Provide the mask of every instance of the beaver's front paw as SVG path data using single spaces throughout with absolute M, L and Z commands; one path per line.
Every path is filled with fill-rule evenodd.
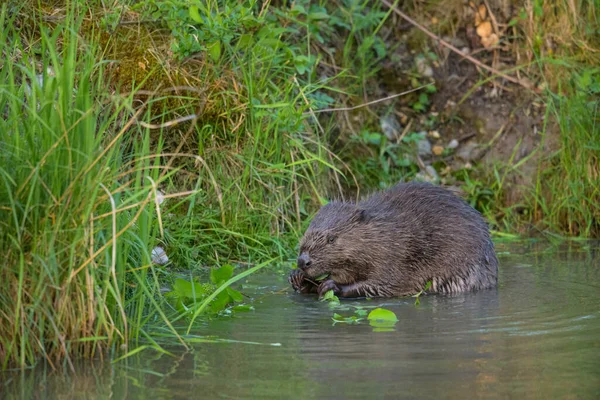
M 318 290 L 319 298 L 322 298 L 329 290 L 333 290 L 334 294 L 338 296 L 342 292 L 340 288 L 334 280 L 329 279 L 325 281 L 324 281 L 318 286 Z
M 306 279 L 306 275 L 302 271 L 298 269 L 293 269 L 288 278 L 289 283 L 291 284 L 294 290 L 303 293 L 310 293 L 312 288 L 314 287 L 314 284 Z

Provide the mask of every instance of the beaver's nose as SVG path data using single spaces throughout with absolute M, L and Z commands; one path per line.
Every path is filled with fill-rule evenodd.
M 308 253 L 304 252 L 302 253 L 301 253 L 297 260 L 297 265 L 300 269 L 304 270 L 307 268 L 311 265 L 311 261 L 309 256 Z

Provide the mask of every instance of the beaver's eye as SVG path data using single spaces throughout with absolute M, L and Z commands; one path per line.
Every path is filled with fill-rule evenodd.
M 327 241 L 330 245 L 331 244 L 335 242 L 335 237 L 333 236 L 328 236 Z

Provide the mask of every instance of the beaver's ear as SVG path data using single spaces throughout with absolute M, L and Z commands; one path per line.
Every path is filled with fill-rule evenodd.
M 367 210 L 359 208 L 358 207 L 355 211 L 355 215 L 354 218 L 356 222 L 365 222 L 369 220 L 370 216 Z

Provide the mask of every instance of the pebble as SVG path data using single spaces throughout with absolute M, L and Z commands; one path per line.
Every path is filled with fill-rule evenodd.
M 434 139 L 439 139 L 441 136 L 439 132 L 440 131 L 434 130 L 429 132 L 429 136 Z
M 417 146 L 418 154 L 421 156 L 426 156 L 431 155 L 432 150 L 431 143 L 425 138 L 417 142 Z
M 402 127 L 400 123 L 394 114 L 388 114 L 390 115 L 380 117 L 380 127 L 385 136 L 390 140 L 396 139 L 399 135 L 401 131 Z
M 479 146 L 475 143 L 473 142 L 469 142 L 465 144 L 464 144 L 461 148 L 457 153 L 457 157 L 465 161 L 470 161 L 473 157 L 473 156 L 475 152 L 474 150 Z
M 417 70 L 422 77 L 432 77 L 433 75 L 433 70 L 424 57 L 417 57 L 415 61 Z
M 444 147 L 439 145 L 436 145 L 432 147 L 432 153 L 438 156 L 442 154 L 444 150 Z
M 164 193 L 159 190 L 157 190 L 156 193 L 156 198 L 159 205 L 163 203 L 165 199 L 165 197 Z
M 420 172 L 416 174 L 415 178 L 420 181 L 430 182 L 432 183 L 436 183 L 439 181 L 439 177 L 434 167 L 430 165 L 427 165 L 425 171 Z
M 454 139 L 452 139 L 447 146 L 450 149 L 456 149 L 459 145 L 459 144 L 458 140 Z
M 151 250 L 151 259 L 153 263 L 160 265 L 164 265 L 168 263 L 169 259 L 165 251 L 162 247 L 158 246 Z

